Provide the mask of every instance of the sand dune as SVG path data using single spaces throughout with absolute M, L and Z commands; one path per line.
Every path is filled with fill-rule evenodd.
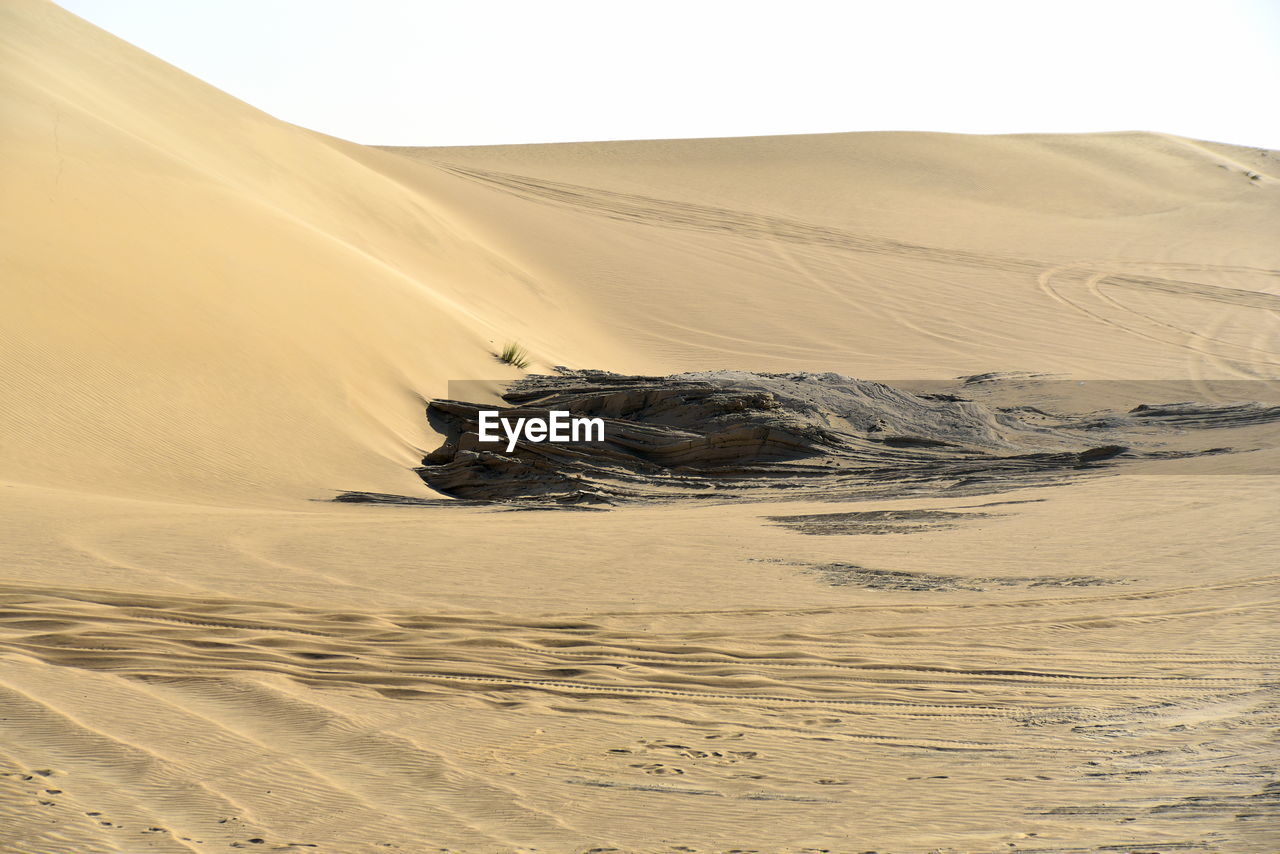
M 29 406 L 6 412 L 5 474 L 26 481 L 130 493 L 310 497 L 340 481 L 404 483 L 403 469 L 425 442 L 419 397 L 455 378 L 505 376 L 488 353 L 504 335 L 527 341 L 546 359 L 574 360 L 593 337 L 573 322 L 576 306 L 430 198 L 384 177 L 366 163 L 386 157 L 276 121 L 44 3 L 6 3 L 4 27 L 6 262 L 11 289 L 3 334 L 7 383 Z M 553 338 L 546 330 L 553 318 L 564 334 Z M 82 465 L 86 451 L 98 462 Z
M 425 165 L 443 166 L 489 190 L 491 215 L 521 225 L 527 248 L 547 266 L 578 282 L 604 318 L 666 370 L 700 367 L 834 370 L 877 379 L 948 376 L 991 370 L 1063 371 L 1089 378 L 1274 377 L 1278 359 L 1269 317 L 1230 301 L 1235 290 L 1275 308 L 1276 157 L 1270 153 L 1136 133 L 1069 137 L 964 137 L 936 134 L 853 134 L 809 137 L 443 149 L 394 149 Z
M 0 128 L 5 310 L 0 313 L 0 731 L 0 851 L 28 854 L 214 850 L 468 852 L 1272 852 L 1280 839 L 1275 721 L 1280 538 L 1274 524 L 1280 456 L 1270 410 L 1280 389 L 1280 155 L 1152 133 L 987 137 L 899 133 L 433 149 L 377 149 L 336 140 L 271 118 L 40 0 L 13 0 L 0 7 Z M 928 480 L 909 492 L 813 490 L 642 502 L 577 512 L 455 499 L 430 490 L 414 470 L 451 435 L 425 408 L 463 382 L 489 401 L 524 373 L 493 358 L 506 342 L 523 343 L 540 373 L 557 366 L 651 375 L 710 371 L 831 372 L 965 397 L 954 408 L 1013 433 L 943 425 L 1033 456 L 1029 433 L 1105 410 L 1121 420 L 1048 450 L 1075 456 L 1127 436 L 1146 457 L 1057 477 Z M 904 396 L 878 414 L 897 429 L 919 420 Z M 416 506 L 333 502 L 343 493 L 424 502 Z M 849 453 L 864 468 L 880 459 L 861 437 Z M 804 416 L 853 423 L 856 406 Z
M 1099 377 L 1272 376 L 1279 360 L 1266 318 L 1276 292 L 1276 160 L 1269 154 L 1149 134 L 992 138 L 892 134 L 397 151 L 400 156 L 343 143 L 274 120 L 47 5 L 28 0 L 5 9 L 7 263 L 14 288 L 5 328 L 7 380 L 28 401 L 6 434 L 7 472 L 24 481 L 148 494 L 314 495 L 340 481 L 353 489 L 405 484 L 404 467 L 431 441 L 419 418 L 421 398 L 442 394 L 448 380 L 512 377 L 489 354 L 507 340 L 523 341 L 540 363 L 638 370 L 815 368 L 880 379 L 949 376 L 995 369 L 1063 371 Z M 87 447 L 95 448 L 96 466 L 50 464 Z

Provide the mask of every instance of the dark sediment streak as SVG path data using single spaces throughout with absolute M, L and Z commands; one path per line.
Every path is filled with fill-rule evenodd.
M 889 385 L 828 373 L 771 374 L 721 371 L 658 377 L 620 375 L 602 371 L 560 369 L 557 375 L 527 377 L 504 394 L 503 418 L 548 417 L 552 409 L 605 420 L 604 441 L 565 443 L 518 441 L 510 452 L 505 441 L 480 442 L 478 413 L 493 406 L 450 400 L 433 400 L 427 416 L 448 437 L 442 446 L 425 457 L 418 473 L 432 489 L 455 498 L 540 505 L 607 504 L 636 500 L 717 499 L 843 499 L 931 493 L 970 494 L 1043 484 L 1132 460 L 1226 452 L 1227 448 L 1167 450 L 1160 435 L 1208 427 L 1245 426 L 1280 421 L 1280 408 L 1248 404 L 1143 405 L 1130 410 L 1055 414 L 1030 406 L 997 406 L 954 393 L 912 393 Z M 394 497 L 344 493 L 339 500 L 394 503 Z

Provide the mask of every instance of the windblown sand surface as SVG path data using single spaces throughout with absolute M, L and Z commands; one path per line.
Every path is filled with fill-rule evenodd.
M 0 851 L 45 854 L 213 851 L 424 852 L 1271 852 L 1280 849 L 1279 454 L 1271 411 L 1280 388 L 1280 160 L 1275 153 L 1148 133 L 989 137 L 897 133 L 448 149 L 361 147 L 274 120 L 40 0 L 0 5 L 4 312 L 0 312 L 0 538 Z M 836 432 L 840 489 L 749 489 L 761 472 L 804 463 L 745 460 L 743 493 L 635 495 L 652 482 L 586 458 L 577 473 L 619 501 L 564 505 L 493 493 L 460 500 L 430 490 L 417 470 L 466 428 L 427 420 L 429 400 L 491 403 L 521 373 L 491 355 L 512 340 L 526 346 L 540 375 L 557 365 L 649 376 L 836 375 L 954 397 L 961 448 L 881 441 L 917 417 L 911 401 L 849 379 L 861 402 L 819 413 Z M 907 491 L 858 485 L 880 448 L 908 461 L 1054 460 L 916 480 Z M 717 432 L 746 436 L 716 408 L 708 422 L 630 428 L 701 466 Z M 887 400 L 880 437 L 857 419 Z M 1097 437 L 1079 434 L 1090 413 L 1112 413 Z M 680 488 L 714 492 L 699 469 Z M 478 481 L 463 465 L 450 489 Z

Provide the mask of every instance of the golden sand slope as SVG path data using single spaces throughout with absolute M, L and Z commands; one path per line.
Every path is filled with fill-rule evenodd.
M 631 371 L 820 369 L 891 380 L 1017 369 L 1089 378 L 1278 378 L 1280 188 L 1275 154 L 1150 134 L 994 138 L 893 134 L 390 151 L 355 146 L 273 120 L 41 1 L 0 4 L 0 169 L 5 300 L 0 335 L 0 851 L 39 854 L 243 849 L 329 852 L 716 852 L 1271 851 L 1276 850 L 1277 485 L 1275 475 L 1101 477 L 1000 495 L 866 502 L 635 507 L 599 513 L 508 512 L 482 507 L 371 507 L 318 502 L 344 490 L 427 494 L 409 468 L 434 441 L 421 405 L 456 379 L 515 377 L 490 354 L 508 340 L 523 341 L 538 362 Z M 950 510 L 950 523 L 812 537 L 769 516 L 887 510 Z
M 548 271 L 577 284 L 607 325 L 666 369 L 711 368 L 835 370 L 870 378 L 943 377 L 995 369 L 1064 372 L 1083 378 L 1277 377 L 1280 368 L 1274 313 L 1279 307 L 1280 159 L 1273 153 L 1143 133 L 1066 136 L 967 137 L 939 134 L 869 133 L 819 136 L 440 149 L 395 149 L 427 167 L 444 167 L 487 192 L 485 208 Z
M 511 375 L 489 355 L 509 336 L 527 342 L 543 359 L 579 359 L 590 335 L 574 323 L 575 302 L 545 285 L 442 205 L 370 168 L 387 157 L 277 121 L 44 3 L 21 0 L 0 9 L 0 82 L 5 100 L 3 150 L 6 303 L 1 332 L 6 393 L 23 404 L 5 410 L 2 472 L 18 479 L 131 493 L 313 496 L 340 483 L 373 483 L 410 490 L 406 468 L 426 441 L 419 395 L 443 393 L 448 379 Z

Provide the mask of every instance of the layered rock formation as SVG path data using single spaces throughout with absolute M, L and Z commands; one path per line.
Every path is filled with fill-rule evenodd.
M 830 373 L 767 374 L 725 371 L 653 377 L 561 369 L 559 375 L 527 377 L 507 391 L 503 418 L 546 418 L 552 409 L 605 420 L 605 441 L 555 444 L 522 440 L 508 453 L 505 442 L 482 442 L 478 430 L 480 404 L 449 400 L 431 401 L 427 414 L 449 436 L 444 445 L 427 456 L 418 472 L 433 489 L 456 497 L 486 500 L 529 499 L 572 503 L 654 498 L 859 496 L 920 489 L 971 489 L 1097 467 L 1107 462 L 1160 453 L 1133 446 L 1139 419 L 1150 420 L 1151 409 L 1101 418 L 1057 416 L 1028 407 L 997 408 L 952 394 L 911 393 L 891 386 Z M 1241 417 L 1259 418 L 1257 410 L 1240 411 Z M 1203 407 L 1187 411 L 1202 419 Z

